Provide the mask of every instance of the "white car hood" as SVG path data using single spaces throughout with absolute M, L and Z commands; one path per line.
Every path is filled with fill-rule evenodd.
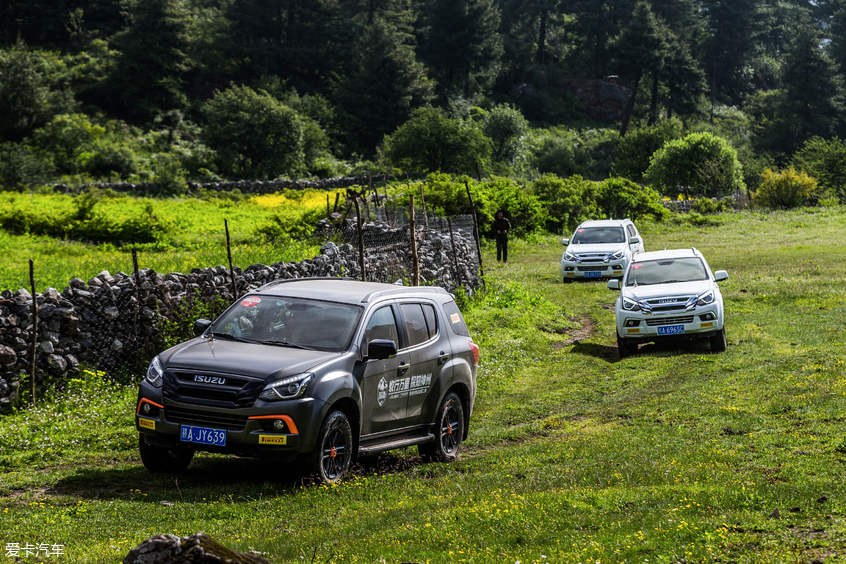
M 711 286 L 710 280 L 702 281 L 697 281 L 667 284 L 645 285 L 635 287 L 627 285 L 623 287 L 623 295 L 628 298 L 636 301 L 645 300 L 663 297 L 682 297 L 697 296 L 702 293 L 707 291 Z
M 569 244 L 566 251 L 573 254 L 600 253 L 609 254 L 625 248 L 625 244 L 617 243 L 610 243 L 606 244 Z

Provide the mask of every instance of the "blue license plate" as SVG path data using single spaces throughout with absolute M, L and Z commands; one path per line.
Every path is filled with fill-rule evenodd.
M 684 325 L 670 325 L 666 326 L 660 326 L 656 329 L 659 335 L 668 335 L 683 334 L 685 330 Z
M 588 271 L 590 272 L 585 272 L 584 274 L 586 278 L 599 278 L 603 275 L 601 271 Z
M 183 425 L 181 427 L 181 441 L 195 443 L 217 446 L 226 446 L 226 431 L 218 429 L 200 427 Z

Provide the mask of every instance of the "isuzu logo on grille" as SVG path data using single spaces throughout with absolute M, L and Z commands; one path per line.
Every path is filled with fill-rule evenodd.
M 198 375 L 194 375 L 194 381 L 204 383 L 224 385 L 226 381 L 226 378 Z
M 674 299 L 660 299 L 659 302 L 659 304 L 665 304 L 674 303 L 678 300 Z

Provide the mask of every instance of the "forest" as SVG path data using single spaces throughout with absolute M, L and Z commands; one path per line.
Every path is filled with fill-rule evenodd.
M 372 171 L 421 176 L 434 172 L 532 179 L 548 174 L 600 180 L 619 176 L 674 197 L 680 192 L 716 196 L 735 193 L 753 194 L 763 187 L 776 207 L 843 201 L 846 196 L 846 97 L 846 3 L 836 0 L 394 0 L 5 0 L 0 7 L 0 186 L 18 190 L 56 181 L 78 185 L 95 181 L 155 182 L 164 194 L 184 192 L 187 181 L 331 177 Z

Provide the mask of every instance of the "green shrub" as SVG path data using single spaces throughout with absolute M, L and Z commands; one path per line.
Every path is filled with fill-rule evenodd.
M 525 146 L 525 137 L 530 126 L 520 111 L 506 104 L 497 106 L 487 112 L 482 121 L 482 131 L 492 142 L 492 158 L 494 162 L 504 163 L 509 166 L 514 166 L 524 158 Z
M 325 217 L 327 211 L 321 207 L 314 208 L 284 209 L 256 229 L 255 234 L 269 241 L 281 242 L 306 238 L 312 235 L 319 220 Z
M 613 166 L 614 174 L 638 182 L 645 182 L 644 175 L 649 167 L 653 155 L 667 142 L 681 137 L 683 126 L 678 119 L 660 121 L 654 126 L 642 126 L 629 132 L 618 141 L 615 160 Z
M 86 161 L 91 158 L 94 143 L 102 137 L 106 131 L 104 127 L 92 123 L 85 114 L 61 114 L 56 116 L 47 124 L 34 132 L 33 139 L 37 146 L 49 154 L 58 170 L 63 173 L 74 174 L 86 168 Z
M 610 178 L 599 183 L 597 194 L 597 203 L 603 216 L 617 219 L 628 218 L 634 220 L 649 216 L 659 219 L 664 218 L 670 214 L 662 205 L 660 195 L 654 190 L 648 187 L 642 187 L 627 179 L 621 178 Z
M 781 171 L 766 170 L 762 176 L 762 181 L 755 197 L 755 202 L 770 208 L 790 208 L 802 206 L 811 203 L 812 197 L 817 191 L 817 183 L 815 179 L 803 173 L 797 173 L 794 167 Z
M 719 213 L 725 211 L 729 208 L 729 200 L 725 199 L 697 198 L 691 202 L 691 209 L 698 214 L 710 214 Z
M 160 154 L 155 157 L 153 162 L 154 174 L 152 182 L 158 195 L 175 195 L 185 193 L 187 189 L 186 177 L 187 171 L 183 168 L 180 160 L 177 156 L 169 154 Z
M 564 177 L 577 174 L 588 178 L 599 179 L 607 177 L 610 173 L 618 138 L 617 130 L 607 129 L 594 129 L 576 130 L 561 128 L 553 128 L 535 133 L 531 142 L 534 148 L 530 164 L 542 174 L 551 173 Z
M 40 154 L 34 151 L 26 145 L 14 143 L 1 143 L 0 148 L 0 188 L 7 190 L 19 190 L 33 185 L 43 180 L 46 176 L 49 169 L 49 165 Z
M 548 230 L 556 232 L 573 230 L 579 223 L 585 220 L 598 217 L 601 213 L 596 201 L 598 185 L 594 182 L 586 180 L 577 175 L 564 179 L 552 174 L 545 174 L 530 184 L 528 188 L 540 201 L 546 207 L 546 226 Z
M 664 194 L 674 194 L 680 188 L 684 191 L 691 190 L 711 197 L 727 194 L 746 188 L 742 178 L 742 168 L 738 160 L 736 152 L 726 140 L 707 132 L 691 134 L 683 138 L 670 141 L 655 153 L 645 176 L 649 182 Z
M 794 156 L 791 162 L 796 169 L 815 178 L 818 184 L 818 199 L 823 199 L 826 192 L 836 195 L 842 203 L 846 203 L 846 141 L 838 139 L 825 140 L 819 137 L 815 137 L 805 142 L 803 146 Z

